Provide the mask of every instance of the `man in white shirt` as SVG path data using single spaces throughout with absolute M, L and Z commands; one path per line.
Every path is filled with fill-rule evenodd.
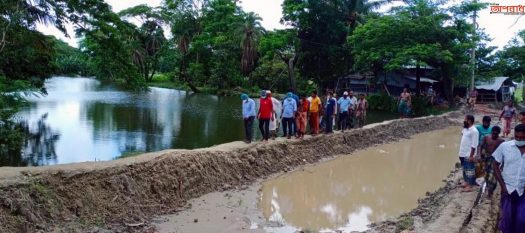
M 272 93 L 269 89 L 268 91 L 267 89 L 266 94 L 269 98 L 271 98 L 273 106 L 273 110 L 274 120 L 270 121 L 270 127 L 269 125 L 270 134 L 273 140 L 275 140 L 277 135 L 277 128 L 279 128 L 280 122 L 280 116 L 282 108 L 282 105 L 280 101 L 273 97 L 272 98 Z
M 243 93 L 241 96 L 242 104 L 242 112 L 244 121 L 245 133 L 245 142 L 249 144 L 250 143 L 252 142 L 253 138 L 253 122 L 255 118 L 256 114 L 255 109 L 255 103 L 248 95 Z
M 462 135 L 459 152 L 459 157 L 463 170 L 463 175 L 464 181 L 463 188 L 462 192 L 469 192 L 473 191 L 472 186 L 476 185 L 475 178 L 476 180 L 474 157 L 476 154 L 479 142 L 479 133 L 474 124 L 475 119 L 473 115 L 466 115 L 464 121 L 464 128 L 462 131 Z
M 494 159 L 493 166 L 494 174 L 501 188 L 501 217 L 499 227 L 502 233 L 516 233 L 525 231 L 525 197 L 524 193 L 525 185 L 525 124 L 520 124 L 515 127 L 515 133 L 514 140 L 502 143 L 493 154 Z

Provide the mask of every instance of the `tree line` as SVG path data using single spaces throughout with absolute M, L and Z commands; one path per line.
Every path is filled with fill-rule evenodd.
M 433 78 L 442 82 L 447 99 L 451 99 L 453 87 L 467 85 L 471 71 L 475 68 L 478 80 L 502 75 L 521 80 L 523 72 L 525 31 L 502 50 L 486 45 L 490 39 L 482 30 L 475 30 L 470 18 L 474 12 L 485 9 L 487 5 L 474 0 L 446 4 L 442 1 L 430 0 L 404 0 L 402 5 L 379 13 L 380 8 L 395 1 L 389 0 L 372 1 L 362 0 L 334 0 L 328 1 L 284 0 L 282 6 L 283 17 L 281 21 L 288 29 L 266 31 L 260 24 L 261 18 L 253 12 L 245 12 L 236 0 L 164 0 L 159 7 L 140 5 L 115 13 L 103 0 L 82 1 L 44 0 L 36 2 L 27 0 L 8 0 L 0 2 L 0 74 L 3 83 L 1 91 L 6 92 L 21 89 L 43 88 L 43 80 L 54 74 L 71 74 L 96 77 L 125 85 L 131 88 L 143 88 L 155 81 L 156 74 L 163 74 L 169 81 L 182 84 L 197 92 L 202 88 L 229 89 L 236 88 L 252 91 L 268 88 L 283 92 L 290 88 L 306 91 L 331 87 L 338 77 L 353 73 L 373 73 L 376 77 L 381 73 L 402 70 L 406 65 L 435 67 Z M 38 32 L 35 28 L 38 23 L 53 25 L 67 35 L 66 24 L 74 25 L 80 48 L 73 48 L 61 41 Z M 470 58 L 471 49 L 476 49 L 477 58 L 474 64 Z
M 287 29 L 265 30 L 261 25 L 261 18 L 253 12 L 245 12 L 236 0 L 164 0 L 159 7 L 139 5 L 116 13 L 104 0 L 2 0 L 0 4 L 0 152 L 5 153 L 20 147 L 23 130 L 11 118 L 24 101 L 24 94 L 39 92 L 45 94 L 44 80 L 55 74 L 93 76 L 131 88 L 142 89 L 155 82 L 160 73 L 167 81 L 186 86 L 195 92 L 208 88 L 219 89 L 237 89 L 254 93 L 261 88 L 284 92 L 292 88 L 304 94 L 312 90 L 331 87 L 339 77 L 354 73 L 381 73 L 402 70 L 405 65 L 435 67 L 432 77 L 443 84 L 446 97 L 452 103 L 452 90 L 458 86 L 467 86 L 470 74 L 474 69 L 478 80 L 499 76 L 508 76 L 519 82 L 523 78 L 525 59 L 525 30 L 502 50 L 487 45 L 490 37 L 481 30 L 475 30 L 470 17 L 488 6 L 475 0 L 463 1 L 459 3 L 439 0 L 331 0 L 327 1 L 283 0 L 281 21 Z M 39 23 L 54 26 L 67 36 L 66 25 L 73 25 L 75 35 L 79 39 L 79 48 L 74 48 L 51 36 L 45 36 L 35 28 Z M 381 8 L 393 2 L 402 2 L 401 6 L 380 12 Z M 474 48 L 477 55 L 475 62 L 470 61 L 470 54 Z

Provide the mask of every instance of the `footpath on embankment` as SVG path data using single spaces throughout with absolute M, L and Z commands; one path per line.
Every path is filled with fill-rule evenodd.
M 389 121 L 346 132 L 307 138 L 303 140 L 279 140 L 268 143 L 256 143 L 251 145 L 235 142 L 198 150 L 169 150 L 106 162 L 93 162 L 33 168 L 0 168 L 0 232 L 154 232 L 154 227 L 149 223 L 156 216 L 173 213 L 184 207 L 188 200 L 213 192 L 228 190 L 241 186 L 248 185 L 277 173 L 290 171 L 306 164 L 312 164 L 342 154 L 346 154 L 375 145 L 389 143 L 408 138 L 415 134 L 440 129 L 452 125 L 458 125 L 461 113 L 453 112 L 446 115 Z M 397 232 L 404 230 L 419 232 L 492 232 L 495 220 L 477 216 L 494 215 L 497 209 L 484 207 L 494 205 L 495 201 L 485 201 L 473 208 L 477 193 L 463 194 L 455 189 L 459 175 L 458 170 L 449 177 L 445 186 L 420 201 L 419 207 L 395 220 L 375 224 L 370 232 Z

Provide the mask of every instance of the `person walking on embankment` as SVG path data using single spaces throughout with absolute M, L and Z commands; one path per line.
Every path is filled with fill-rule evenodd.
M 319 132 L 320 123 L 319 122 L 319 113 L 322 108 L 322 105 L 321 100 L 317 95 L 317 91 L 313 91 L 312 94 L 309 109 L 310 126 L 312 135 L 317 135 Z
M 288 92 L 286 97 L 283 102 L 282 107 L 281 117 L 282 119 L 283 137 L 287 137 L 289 140 L 294 134 L 295 136 L 294 129 L 294 123 L 297 110 L 297 104 L 293 96 L 292 92 Z
M 272 93 L 270 90 L 266 90 L 266 95 L 271 99 L 272 103 L 273 112 L 272 113 L 272 119 L 271 119 L 269 128 L 270 130 L 270 135 L 274 141 L 277 135 L 277 129 L 278 129 L 281 122 L 280 121 L 280 117 L 278 116 L 278 112 L 279 114 L 281 113 L 282 105 L 280 101 L 273 97 L 272 98 Z
M 493 193 L 497 186 L 497 182 L 493 171 L 492 166 L 494 159 L 492 155 L 494 152 L 505 140 L 500 137 L 501 129 L 499 126 L 493 126 L 491 132 L 491 134 L 483 137 L 480 143 L 479 150 L 478 150 L 481 158 L 484 163 L 485 170 L 485 174 L 484 178 L 487 185 L 488 199 L 492 198 Z
M 241 95 L 242 105 L 242 112 L 244 121 L 245 135 L 245 142 L 249 144 L 250 143 L 252 142 L 253 138 L 253 122 L 255 118 L 256 114 L 255 107 L 255 101 L 253 101 L 247 94 L 243 94 Z
M 501 217 L 499 227 L 502 233 L 521 233 L 525 231 L 525 194 L 524 196 L 525 183 L 525 124 L 520 124 L 515 127 L 514 139 L 503 143 L 499 146 L 493 154 L 494 159 L 493 166 L 494 174 L 501 188 L 501 209 L 500 207 Z
M 356 108 L 358 100 L 354 94 L 350 89 L 349 94 L 349 99 L 351 100 L 351 104 L 349 108 L 349 115 L 348 124 L 349 124 L 348 128 L 354 128 L 354 126 L 356 119 Z
M 296 108 L 299 109 L 299 104 L 300 100 L 298 95 L 296 93 L 294 89 L 290 88 L 288 92 L 292 93 L 292 97 L 295 101 L 297 105 Z M 296 124 L 296 120 L 295 120 L 298 116 L 297 117 L 298 112 L 296 110 L 296 115 L 294 115 L 294 120 L 292 124 L 293 128 L 293 135 L 296 136 L 297 136 L 298 126 Z
M 473 90 L 469 92 L 467 103 L 469 104 L 471 109 L 474 110 L 476 106 L 478 93 L 476 89 L 473 89 Z
M 325 132 L 326 134 L 333 133 L 333 123 L 335 115 L 337 111 L 336 109 L 336 105 L 337 101 L 336 100 L 333 96 L 333 92 L 329 91 L 327 95 L 327 99 L 325 113 Z
M 259 128 L 263 137 L 262 141 L 268 141 L 270 133 L 270 128 L 269 128 L 271 119 L 272 120 L 276 120 L 274 119 L 274 115 L 273 104 L 271 98 L 272 97 L 268 98 L 266 91 L 262 91 L 261 94 L 259 110 L 257 116 L 257 117 L 259 121 Z
M 404 118 L 408 117 L 409 113 L 410 106 L 411 102 L 411 94 L 409 93 L 407 88 L 404 88 L 403 91 L 400 96 L 398 106 L 398 111 L 400 115 L 400 118 Z
M 359 97 L 359 99 L 356 106 L 356 110 L 357 126 L 358 128 L 363 127 L 366 123 L 366 112 L 368 107 L 368 103 L 365 97 L 365 94 L 360 94 Z
M 476 185 L 476 179 L 474 157 L 477 151 L 479 142 L 479 133 L 474 124 L 475 120 L 473 115 L 466 115 L 464 121 L 464 127 L 462 131 L 462 135 L 459 152 L 459 157 L 463 170 L 463 176 L 464 180 L 462 192 L 469 192 L 473 191 L 472 186 Z
M 349 109 L 351 105 L 351 100 L 348 95 L 348 92 L 345 91 L 338 101 L 338 105 L 340 116 L 338 122 L 339 129 L 343 132 L 348 128 L 349 113 Z
M 500 115 L 499 120 L 501 121 L 502 117 L 503 119 L 503 137 L 506 138 L 510 134 L 511 130 L 512 121 L 516 116 L 516 108 L 514 108 L 513 103 L 512 101 L 509 101 L 507 105 L 504 106 L 503 110 Z
M 307 118 L 308 118 L 307 113 L 308 115 L 309 106 L 309 102 L 305 96 L 302 96 L 302 97 L 299 104 L 299 108 L 297 114 L 296 122 L 297 128 L 297 138 L 303 139 L 306 132 Z
M 476 127 L 479 133 L 479 142 L 480 146 L 478 147 L 477 154 L 477 159 L 475 164 L 476 166 L 476 176 L 477 178 L 484 177 L 487 165 L 483 159 L 480 158 L 484 155 L 480 153 L 480 151 L 481 143 L 484 137 L 490 135 L 492 131 L 492 127 L 490 126 L 491 120 L 490 116 L 483 116 L 482 120 L 482 124 L 477 124 Z M 491 164 L 491 163 L 487 164 L 490 168 Z
M 491 117 L 489 116 L 483 116 L 482 120 L 482 124 L 480 124 L 476 125 L 476 129 L 478 130 L 479 134 L 479 141 L 481 144 L 481 140 L 486 136 L 491 135 L 492 130 L 491 123 Z

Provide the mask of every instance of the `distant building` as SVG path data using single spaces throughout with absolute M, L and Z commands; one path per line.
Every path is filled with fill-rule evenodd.
M 476 83 L 476 89 L 478 93 L 477 102 L 506 102 L 512 99 L 516 86 L 514 82 L 508 77 L 494 77 L 491 81 L 481 82 Z
M 363 93 L 376 92 L 372 81 L 375 76 L 371 73 L 366 73 L 364 74 L 353 74 L 347 75 L 338 79 L 335 88 L 335 93 L 341 93 L 345 91 L 349 91 L 350 90 L 357 93 Z
M 403 88 L 408 87 L 410 90 L 415 91 L 417 86 L 416 81 L 416 66 L 405 66 L 403 71 L 388 72 L 386 73 L 383 72 L 379 73 L 377 79 L 372 73 L 358 74 L 350 74 L 339 78 L 335 87 L 336 91 L 340 92 L 343 90 L 351 90 L 358 93 L 372 93 L 380 91 L 386 88 L 391 95 L 398 95 L 402 92 Z M 433 86 L 435 90 L 439 90 L 439 81 L 430 78 L 432 71 L 433 73 L 434 68 L 427 66 L 422 66 L 420 69 L 420 74 L 421 89 L 423 92 L 428 89 L 429 86 Z

